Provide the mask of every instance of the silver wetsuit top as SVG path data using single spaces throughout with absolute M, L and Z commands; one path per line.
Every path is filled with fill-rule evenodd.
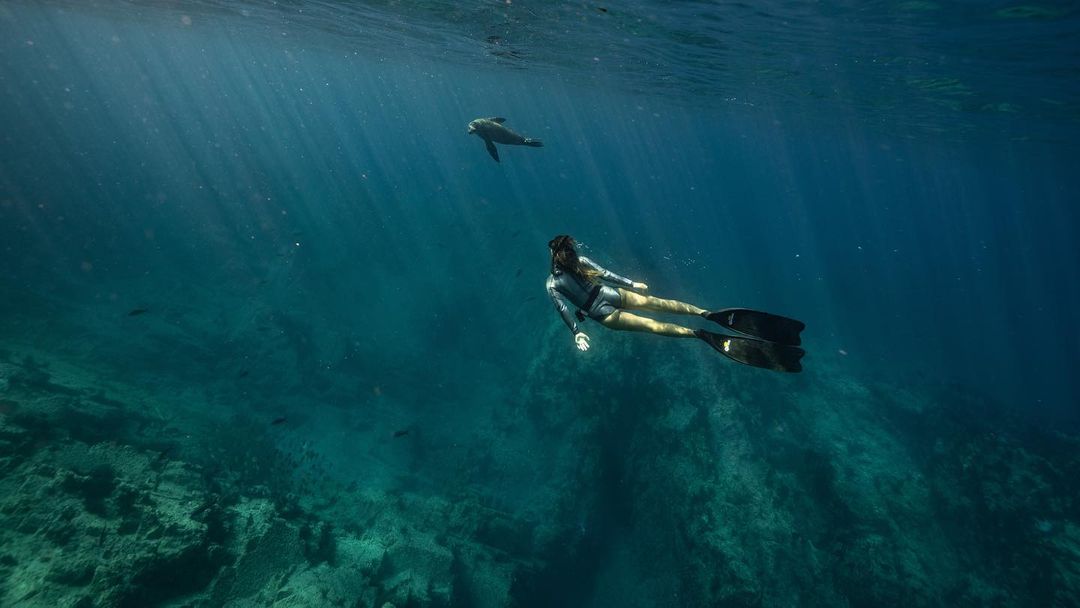
M 546 283 L 548 293 L 563 320 L 575 335 L 579 332 L 575 317 L 566 304 L 567 300 L 590 317 L 599 320 L 605 318 L 621 306 L 621 296 L 615 288 L 607 285 L 599 285 L 600 291 L 589 309 L 584 309 L 590 298 L 590 293 L 597 284 L 589 281 L 583 280 L 572 274 L 555 268 Z M 600 280 L 628 288 L 632 287 L 633 281 L 608 271 L 586 257 L 582 256 L 578 259 L 585 266 L 598 272 Z

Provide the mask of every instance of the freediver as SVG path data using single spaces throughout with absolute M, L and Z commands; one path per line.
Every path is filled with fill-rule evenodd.
M 797 372 L 802 370 L 800 359 L 804 355 L 799 334 L 805 326 L 802 322 L 769 313 L 740 308 L 734 308 L 711 312 L 691 304 L 647 295 L 648 287 L 644 282 L 636 282 L 606 270 L 588 258 L 577 254 L 574 238 L 568 235 L 558 235 L 548 243 L 551 256 L 551 271 L 546 284 L 548 293 L 562 318 L 573 334 L 576 347 L 583 352 L 590 348 L 590 338 L 577 325 L 589 317 L 610 329 L 645 332 L 672 337 L 701 339 L 719 352 L 739 363 L 778 371 Z M 742 335 L 728 335 L 690 328 L 637 315 L 628 311 L 644 311 L 699 316 Z M 579 309 L 572 315 L 567 300 Z

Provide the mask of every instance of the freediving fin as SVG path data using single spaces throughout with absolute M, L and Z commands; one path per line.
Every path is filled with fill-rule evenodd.
M 719 311 L 707 313 L 706 318 L 727 328 L 743 334 L 786 345 L 801 345 L 800 332 L 806 327 L 803 322 L 793 319 L 769 313 L 743 308 L 730 308 Z
M 694 330 L 695 335 L 707 343 L 716 350 L 736 362 L 751 366 L 777 371 L 794 373 L 802 370 L 801 359 L 806 351 L 796 346 L 780 344 L 747 337 L 730 336 L 701 330 Z

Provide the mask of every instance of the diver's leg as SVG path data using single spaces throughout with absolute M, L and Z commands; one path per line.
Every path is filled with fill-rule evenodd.
M 665 336 L 691 338 L 695 337 L 694 330 L 671 323 L 661 322 L 648 318 L 635 315 L 625 311 L 617 310 L 598 322 L 611 329 L 647 332 Z
M 620 288 L 618 290 L 622 298 L 621 307 L 626 309 L 678 314 L 694 315 L 703 316 L 707 311 L 694 305 L 675 300 L 665 299 L 640 294 Z

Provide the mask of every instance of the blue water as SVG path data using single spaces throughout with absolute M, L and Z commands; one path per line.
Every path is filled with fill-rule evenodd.
M 607 371 L 589 382 L 618 384 L 622 396 L 644 363 L 639 354 L 662 338 L 617 335 L 590 322 L 593 350 L 578 354 L 544 292 L 548 238 L 569 232 L 589 256 L 616 272 L 647 282 L 655 294 L 714 308 L 743 305 L 805 320 L 806 371 L 796 378 L 751 375 L 755 395 L 792 394 L 842 382 L 884 382 L 919 392 L 954 386 L 1037 424 L 1076 422 L 1080 397 L 1080 210 L 1080 4 L 898 2 L 789 4 L 468 2 L 448 3 L 219 2 L 7 2 L 0 6 L 0 272 L 0 348 L 56 354 L 152 392 L 197 392 L 216 408 L 287 417 L 303 426 L 343 478 L 359 474 L 352 439 L 328 435 L 341 411 L 371 406 L 366 424 L 384 430 L 419 428 L 448 442 L 476 431 L 478 413 L 530 398 L 519 387 L 554 358 L 564 370 L 597 359 Z M 498 165 L 464 127 L 479 116 L 504 116 L 515 130 L 545 142 L 544 148 L 502 147 Z M 421 453 L 386 455 L 393 468 L 368 471 L 370 485 L 388 488 L 404 466 L 427 488 L 445 471 Z M 507 504 L 519 509 L 528 480 L 503 481 Z M 718 374 L 764 374 L 715 358 Z
M 1077 404 L 1077 273 L 1076 150 L 1076 22 L 1065 7 L 1023 18 L 995 17 L 995 8 L 833 7 L 786 28 L 775 22 L 802 16 L 727 9 L 697 32 L 695 16 L 646 4 L 607 13 L 564 7 L 533 18 L 536 7 L 491 5 L 428 15 L 445 44 L 413 31 L 392 12 L 316 3 L 263 7 L 213 2 L 192 13 L 117 2 L 86 10 L 57 3 L 36 9 L 18 2 L 4 9 L 4 283 L 17 293 L 55 297 L 79 307 L 113 281 L 123 281 L 118 306 L 150 301 L 163 288 L 178 298 L 187 283 L 247 297 L 286 301 L 372 351 L 406 359 L 452 352 L 497 362 L 528 359 L 533 346 L 522 339 L 557 321 L 544 298 L 545 242 L 553 233 L 572 232 L 617 271 L 649 279 L 655 290 L 713 307 L 739 305 L 779 311 L 807 320 L 813 345 L 811 359 L 849 353 L 843 363 L 871 373 L 917 370 L 982 386 L 1027 409 L 1064 408 Z M 493 164 L 463 125 L 478 115 L 507 115 L 516 129 L 549 142 L 545 150 L 508 149 L 503 164 Z M 521 59 L 493 57 L 478 31 L 522 44 Z M 580 38 L 543 40 L 571 15 L 584 22 Z M 1011 33 L 983 55 L 969 48 L 1002 30 Z M 371 10 L 398 25 L 359 25 Z M 273 273 L 288 276 L 260 290 L 253 284 Z M 643 49 L 624 36 L 644 27 Z M 775 28 L 791 38 L 761 42 Z M 941 90 L 910 83 L 948 81 Z M 776 76 L 780 62 L 801 66 Z M 679 66 L 685 48 L 697 54 Z

